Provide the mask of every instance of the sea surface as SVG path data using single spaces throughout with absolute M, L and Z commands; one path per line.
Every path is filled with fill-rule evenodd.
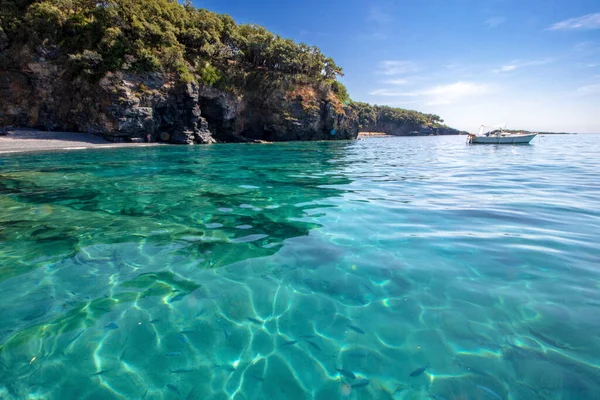
M 401 399 L 468 400 L 600 399 L 600 135 L 546 136 L 522 146 L 466 145 L 463 137 L 374 138 L 361 141 L 251 145 L 173 146 L 10 155 L 0 157 L 0 399 Z

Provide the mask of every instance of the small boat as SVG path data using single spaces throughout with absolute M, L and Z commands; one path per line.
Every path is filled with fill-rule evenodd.
M 467 143 L 472 144 L 529 144 L 537 135 L 537 133 L 511 132 L 507 132 L 501 127 L 492 127 L 497 129 L 495 129 L 482 135 L 483 130 L 487 127 L 482 124 L 478 134 L 468 134 Z

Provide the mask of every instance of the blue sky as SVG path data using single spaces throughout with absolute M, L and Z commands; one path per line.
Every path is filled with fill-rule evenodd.
M 508 127 L 535 130 L 587 132 L 600 132 L 600 0 L 372 0 L 285 1 L 267 0 L 194 0 L 195 5 L 217 12 L 230 14 L 239 23 L 257 23 L 282 36 L 317 46 L 343 68 L 345 75 L 342 79 L 353 99 L 374 104 L 384 104 L 439 114 L 451 126 L 472 131 L 482 124 L 494 125 L 508 123 Z

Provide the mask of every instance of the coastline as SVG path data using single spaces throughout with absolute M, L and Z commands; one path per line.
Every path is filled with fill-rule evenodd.
M 389 135 L 385 133 L 381 132 L 359 132 L 358 134 L 358 138 L 363 138 L 382 137 L 391 137 L 394 135 Z
M 0 154 L 11 154 L 32 152 L 49 151 L 81 150 L 86 149 L 102 149 L 132 147 L 145 147 L 166 145 L 162 143 L 114 143 L 106 140 L 102 137 L 87 133 L 59 132 L 51 132 L 28 129 L 12 130 L 8 136 L 0 136 Z

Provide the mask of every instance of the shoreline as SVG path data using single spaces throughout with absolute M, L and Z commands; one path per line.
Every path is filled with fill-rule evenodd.
M 0 136 L 0 155 L 54 151 L 63 151 L 97 149 L 108 149 L 142 147 L 169 146 L 171 144 L 155 142 L 149 143 L 144 142 L 120 143 L 110 142 L 102 137 L 89 133 L 65 132 L 51 132 L 32 129 L 19 128 L 11 131 L 7 136 Z M 387 138 L 396 136 L 378 132 L 360 132 L 357 137 L 358 140 L 368 138 Z M 548 133 L 539 134 L 544 135 Z
M 357 138 L 363 138 L 382 137 L 393 137 L 393 135 L 391 135 L 381 132 L 359 132 Z
M 164 143 L 113 143 L 99 136 L 88 133 L 62 132 L 50 132 L 31 129 L 18 129 L 11 131 L 7 136 L 0 136 L 0 154 L 13 154 L 33 152 L 52 151 L 64 151 L 73 150 L 96 149 L 124 148 L 131 147 L 149 147 L 165 145 Z

